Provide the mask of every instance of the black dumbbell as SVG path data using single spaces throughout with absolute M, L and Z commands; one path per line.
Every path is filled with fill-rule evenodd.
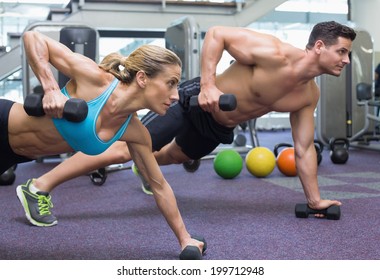
M 326 218 L 330 220 L 339 220 L 341 214 L 340 210 L 340 206 L 334 205 L 331 206 L 326 209 L 320 210 L 311 209 L 307 204 L 296 204 L 295 209 L 295 214 L 297 218 L 307 218 L 311 214 L 321 214 L 325 215 Z
M 14 172 L 17 166 L 18 165 L 15 165 L 13 166 L 7 170 L 2 174 L 0 176 L 0 186 L 4 186 L 11 185 L 14 183 L 16 177 L 15 172 Z
M 202 258 L 202 256 L 207 249 L 207 243 L 205 239 L 203 237 L 199 236 L 192 236 L 192 238 L 197 240 L 203 242 L 204 244 L 203 248 L 202 253 L 199 251 L 198 247 L 190 245 L 185 247 L 180 254 L 179 257 L 180 260 L 201 260 Z
M 76 98 L 71 98 L 65 102 L 63 113 L 63 118 L 69 121 L 74 122 L 80 122 L 84 120 L 87 116 L 88 112 L 88 108 L 87 104 L 84 100 Z M 45 115 L 43 108 L 42 103 L 43 94 L 33 93 L 27 95 L 24 101 L 24 109 L 28 115 L 33 116 L 39 117 Z
M 237 105 L 237 101 L 235 95 L 231 94 L 224 94 L 220 96 L 219 101 L 219 108 L 223 111 L 231 111 L 235 110 Z M 190 107 L 196 107 L 199 105 L 198 102 L 198 96 L 192 96 L 190 99 Z
M 90 178 L 90 179 L 94 185 L 100 186 L 104 184 L 107 178 L 107 171 L 105 168 L 101 168 L 94 171 L 89 174 Z

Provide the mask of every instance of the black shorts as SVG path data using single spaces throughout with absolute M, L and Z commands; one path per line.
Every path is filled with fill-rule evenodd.
M 229 144 L 233 142 L 233 128 L 226 127 L 219 124 L 213 119 L 211 114 L 199 108 L 190 108 L 189 103 L 191 96 L 200 94 L 200 78 L 196 78 L 180 84 L 179 89 L 179 102 L 173 103 L 165 115 L 161 116 L 153 112 L 149 112 L 142 118 L 142 122 L 150 132 L 152 139 L 153 150 L 158 151 L 164 146 L 169 143 L 174 139 L 188 157 L 194 159 L 199 159 L 213 151 L 220 143 Z
M 15 154 L 11 148 L 9 144 L 8 135 L 8 123 L 9 113 L 12 106 L 15 102 L 8 100 L 4 99 L 0 99 L 0 174 L 2 174 L 14 165 L 18 163 L 32 161 L 33 159 L 28 158 Z

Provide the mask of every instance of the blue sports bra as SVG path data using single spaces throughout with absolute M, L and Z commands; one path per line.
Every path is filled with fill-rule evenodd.
M 54 118 L 52 119 L 57 130 L 68 144 L 76 151 L 80 151 L 89 155 L 97 155 L 103 152 L 123 135 L 131 119 L 132 115 L 131 113 L 127 119 L 113 137 L 108 141 L 104 141 L 98 137 L 96 130 L 96 122 L 101 110 L 118 84 L 119 80 L 115 78 L 108 88 L 100 95 L 94 99 L 87 102 L 88 106 L 88 116 L 81 122 L 71 122 L 64 119 Z M 61 91 L 65 96 L 70 97 L 65 86 Z

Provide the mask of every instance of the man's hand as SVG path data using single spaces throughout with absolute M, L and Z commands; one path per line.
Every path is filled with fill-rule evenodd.
M 340 206 L 343 204 L 339 201 L 335 200 L 321 200 L 317 202 L 312 204 L 309 203 L 308 206 L 312 209 L 319 210 L 323 210 L 328 208 L 333 205 Z M 322 218 L 324 218 L 324 215 L 322 214 L 315 214 L 315 217 Z
M 215 86 L 202 86 L 198 97 L 198 101 L 199 105 L 204 111 L 212 113 L 212 112 L 216 112 L 220 111 L 219 102 L 220 97 L 223 93 Z

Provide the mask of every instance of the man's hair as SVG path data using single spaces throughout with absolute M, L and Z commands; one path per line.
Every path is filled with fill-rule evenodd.
M 322 22 L 315 25 L 312 30 L 310 34 L 308 42 L 306 46 L 307 49 L 312 49 L 314 46 L 317 40 L 323 41 L 326 46 L 330 46 L 336 44 L 339 37 L 343 37 L 352 41 L 356 38 L 356 32 L 351 28 L 345 25 L 340 24 L 334 21 L 328 21 L 326 22 Z

